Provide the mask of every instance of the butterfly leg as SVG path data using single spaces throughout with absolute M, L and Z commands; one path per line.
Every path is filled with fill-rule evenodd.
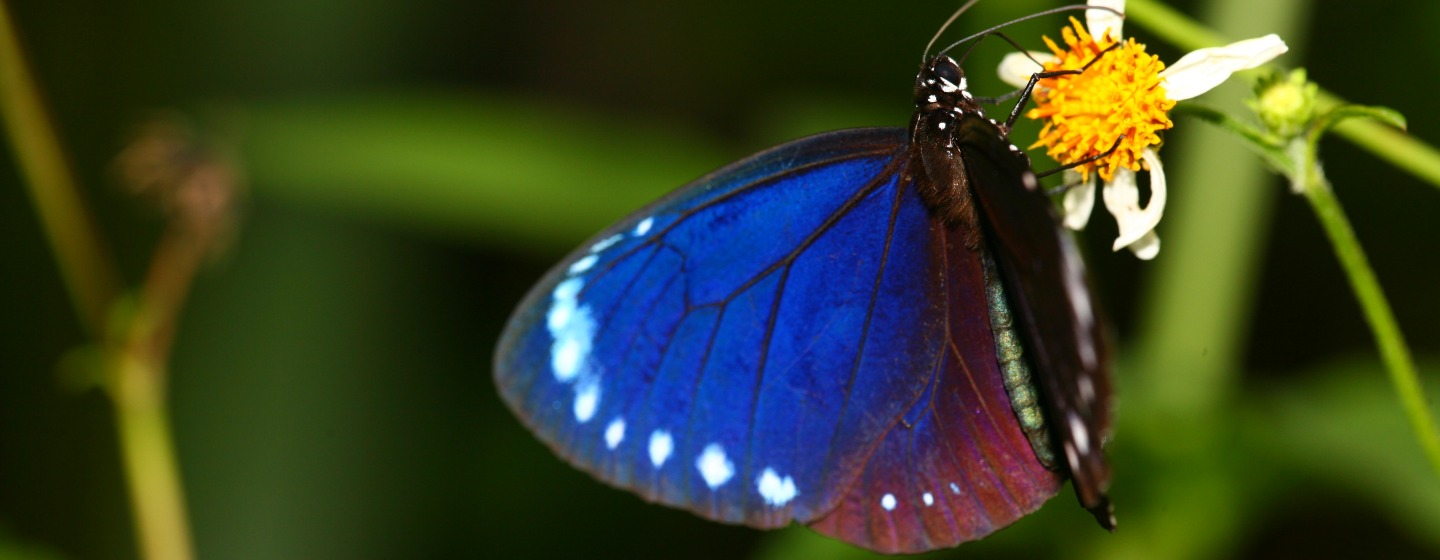
M 1003 33 L 999 31 L 993 31 L 980 35 L 961 59 L 963 61 L 984 38 L 991 36 L 997 36 L 1007 42 L 1037 65 L 1043 67 L 1043 63 L 1036 59 L 1016 41 Z M 1013 98 L 1021 94 L 1023 88 L 1018 88 L 1007 93 L 994 97 L 973 97 L 976 102 L 989 105 L 994 105 Z
M 1108 52 L 1118 47 L 1121 43 L 1117 42 L 1099 53 L 1079 69 L 1067 69 L 1033 73 L 1019 95 L 1020 99 L 1015 105 L 1005 123 L 1004 130 L 1008 133 L 1031 98 L 1033 91 L 1039 80 L 1061 76 L 1081 74 Z
M 1071 162 L 1049 170 L 1035 174 L 1037 178 L 1043 178 L 1065 170 L 1096 161 L 1107 157 L 1113 154 L 1126 136 L 1121 134 L 1108 150 L 1102 153 Z M 1048 194 L 1055 194 L 1066 190 L 1075 185 L 1061 186 Z

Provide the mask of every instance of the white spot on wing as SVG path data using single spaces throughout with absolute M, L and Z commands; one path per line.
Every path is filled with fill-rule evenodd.
M 729 481 L 734 476 L 734 465 L 726 456 L 722 446 L 717 443 L 712 443 L 705 448 L 697 459 L 695 465 L 710 489 L 714 490 Z
M 558 284 L 552 294 L 554 301 L 547 315 L 547 327 L 554 340 L 551 350 L 551 366 L 556 379 L 565 383 L 573 382 L 582 372 L 590 352 L 595 330 L 595 322 L 591 316 L 589 307 L 578 307 L 577 296 L 584 283 L 581 278 L 570 278 Z
M 577 274 L 585 272 L 595 265 L 599 259 L 599 255 L 592 254 L 578 260 L 570 266 L 569 271 L 570 274 Z
M 887 493 L 881 498 L 880 505 L 887 511 L 893 511 L 897 504 L 896 497 L 892 494 Z
M 658 469 L 667 461 L 673 450 L 673 440 L 670 434 L 663 430 L 655 430 L 650 437 L 648 449 L 649 455 L 653 466 Z
M 1083 365 L 1086 370 L 1093 371 L 1098 367 L 1098 357 L 1089 334 L 1094 328 L 1095 320 L 1089 297 L 1089 292 L 1086 286 L 1084 269 L 1077 250 L 1068 236 L 1062 236 L 1062 257 L 1065 267 L 1065 285 L 1076 319 L 1076 339 Z
M 1074 412 L 1070 412 L 1067 419 L 1072 438 L 1079 453 L 1088 455 L 1089 451 L 1088 431 L 1081 418 Z
M 934 505 L 934 496 L 929 492 L 925 492 L 922 496 L 922 500 L 927 507 Z
M 574 379 L 578 374 L 584 354 L 588 353 L 587 345 L 583 339 L 576 337 L 566 337 L 557 340 L 552 351 L 552 366 L 556 378 L 563 382 L 568 382 Z
M 592 245 L 590 252 L 595 253 L 601 252 L 609 248 L 623 239 L 623 234 L 614 234 Z
M 617 417 L 608 424 L 604 434 L 605 441 L 608 449 L 613 450 L 623 441 L 625 433 L 625 423 L 623 418 Z
M 579 423 L 586 423 L 594 417 L 600 400 L 600 387 L 598 381 L 588 381 L 580 383 L 577 389 L 573 409 L 576 418 Z
M 576 308 L 576 297 L 583 286 L 583 279 L 577 278 L 570 278 L 558 284 L 552 294 L 554 301 L 547 315 L 547 326 L 552 334 L 561 329 L 568 323 Z
M 654 222 L 654 217 L 648 217 L 640 222 L 639 223 L 634 230 L 634 235 L 638 236 L 642 236 L 648 233 L 652 227 Z
M 1096 398 L 1093 380 L 1089 375 L 1082 374 L 1077 381 L 1077 385 L 1078 391 L 1083 403 L 1090 404 L 1094 402 Z
M 575 311 L 574 302 L 572 300 L 564 303 L 558 301 L 553 305 L 547 315 L 547 324 L 552 334 L 567 324 Z
M 960 494 L 960 487 L 954 482 L 950 482 L 949 487 L 953 494 Z
M 570 278 L 558 284 L 552 294 L 556 301 L 567 301 L 574 302 L 584 283 L 583 279 L 577 278 Z
M 795 498 L 798 494 L 793 478 L 789 476 L 781 477 L 772 467 L 767 467 L 757 480 L 757 490 L 768 506 L 782 507 Z

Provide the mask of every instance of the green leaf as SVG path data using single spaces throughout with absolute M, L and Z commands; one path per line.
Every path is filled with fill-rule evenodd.
M 1318 118 L 1311 131 L 1312 138 L 1317 138 L 1327 132 L 1343 120 L 1354 118 L 1367 118 L 1388 124 L 1403 131 L 1407 129 L 1407 119 L 1397 111 L 1384 107 L 1347 104 L 1336 107 Z
M 1341 487 L 1351 490 L 1355 496 L 1370 499 L 1376 508 L 1388 513 L 1394 523 L 1407 529 L 1417 540 L 1440 549 L 1440 487 L 1422 451 L 1414 445 L 1414 437 L 1387 381 L 1383 365 L 1369 361 L 1308 373 L 1308 382 L 1294 382 L 1275 388 L 1251 402 L 1264 405 L 1246 425 L 1262 427 L 1251 434 L 1257 437 L 1255 450 L 1268 453 L 1292 479 L 1296 473 L 1307 473 L 1324 481 L 1325 485 L 1307 485 L 1308 489 Z M 1427 378 L 1432 400 L 1440 396 L 1435 390 L 1440 380 L 1432 374 Z M 1431 363 L 1422 368 L 1432 372 L 1440 370 L 1440 365 Z

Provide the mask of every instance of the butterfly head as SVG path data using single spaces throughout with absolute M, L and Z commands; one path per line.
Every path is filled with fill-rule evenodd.
M 928 86 L 939 89 L 943 92 L 950 93 L 966 89 L 967 85 L 963 70 L 953 58 L 943 55 L 934 58 L 928 66 L 929 73 Z
M 967 102 L 974 103 L 967 89 L 968 85 L 963 69 L 952 57 L 941 55 L 928 60 L 917 75 L 915 90 L 916 108 L 925 108 L 940 105 L 954 106 Z
M 970 93 L 963 69 L 954 58 L 941 54 L 927 60 L 917 75 L 914 96 L 915 107 L 910 124 L 911 141 L 914 147 L 911 152 L 911 169 L 922 199 L 931 210 L 942 216 L 945 224 L 971 232 L 966 244 L 973 248 L 978 247 L 980 233 L 960 152 L 960 130 L 968 127 L 971 132 L 992 129 L 990 136 L 1003 141 L 1003 131 L 993 122 L 985 118 L 983 109 Z

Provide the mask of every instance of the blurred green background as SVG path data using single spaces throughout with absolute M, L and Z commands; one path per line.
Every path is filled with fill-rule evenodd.
M 570 2 L 362 0 L 177 1 L 25 0 L 10 5 L 105 238 L 132 285 L 143 273 L 162 223 L 157 213 L 117 189 L 109 168 L 133 124 L 155 110 L 178 111 L 236 151 L 251 189 L 231 252 L 202 273 L 184 313 L 172 362 L 171 406 L 197 550 L 202 558 L 707 558 L 856 556 L 796 527 L 770 534 L 710 523 L 603 486 L 551 456 L 501 405 L 491 383 L 490 352 L 508 314 L 531 283 L 568 250 L 627 211 L 729 161 L 796 136 L 850 126 L 905 125 L 920 49 L 958 2 Z M 1160 225 L 1167 246 L 1153 265 L 1108 250 L 1115 225 L 1102 215 L 1082 237 L 1098 288 L 1120 336 L 1121 422 L 1114 446 L 1119 534 L 1098 531 L 1067 489 L 1050 507 L 993 537 L 941 555 L 973 557 L 1440 557 L 1440 483 L 1408 432 L 1360 312 L 1308 206 L 1273 177 L 1233 212 L 1259 211 L 1241 239 L 1185 235 Z M 135 547 L 109 401 L 102 391 L 70 388 L 58 372 L 59 358 L 85 342 L 9 150 L 0 164 L 0 557 L 132 558 Z M 1440 62 L 1440 2 L 1401 0 L 1383 3 L 1293 1 L 1285 66 L 1306 66 L 1313 80 L 1350 100 L 1398 109 L 1419 138 L 1440 142 L 1432 73 Z M 1340 140 L 1325 141 L 1325 167 L 1394 306 L 1433 396 L 1440 382 L 1440 192 Z M 1148 331 L 1157 271 L 1186 246 L 1242 256 L 1233 298 L 1164 303 L 1226 310 L 1221 334 L 1169 330 L 1161 343 Z M 1163 406 L 1135 400 L 1166 370 L 1221 370 L 1222 398 L 1175 423 Z M 959 22 L 954 36 L 1055 4 L 1036 0 L 983 2 Z M 997 41 L 967 62 L 973 90 L 994 96 L 1008 89 L 989 73 L 1007 49 Z M 1182 118 L 1165 151 L 1175 169 L 1226 169 L 1235 163 L 1183 161 L 1197 123 Z M 1058 16 L 1015 27 L 1011 36 L 1036 49 L 1065 22 Z M 1172 208 L 1219 185 L 1171 176 Z M 1262 34 L 1231 14 L 1212 22 L 1232 39 Z M 1185 0 L 1176 9 L 1206 20 L 1210 3 Z M 1173 62 L 1183 51 L 1152 40 L 1150 50 Z M 1144 41 L 1153 35 L 1132 23 L 1125 32 Z

